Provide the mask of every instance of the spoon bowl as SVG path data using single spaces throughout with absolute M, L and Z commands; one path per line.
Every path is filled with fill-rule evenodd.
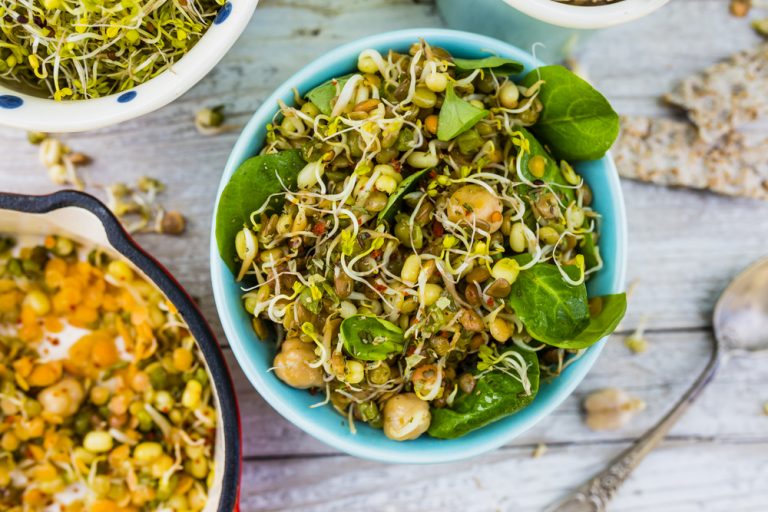
M 739 351 L 754 351 L 768 348 L 768 258 L 762 258 L 743 270 L 725 289 L 715 307 L 713 318 L 713 326 L 715 334 L 724 348 Z

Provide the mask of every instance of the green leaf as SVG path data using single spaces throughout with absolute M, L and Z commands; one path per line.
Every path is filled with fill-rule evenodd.
M 332 107 L 331 103 L 338 93 L 348 80 L 350 75 L 348 75 L 343 77 L 332 79 L 311 90 L 306 96 L 323 114 L 330 115 L 332 111 Z
M 590 322 L 586 329 L 577 336 L 567 341 L 562 341 L 555 343 L 548 343 L 554 346 L 566 349 L 581 349 L 589 347 L 614 331 L 624 316 L 627 305 L 625 293 L 621 293 L 593 298 L 592 300 L 602 300 L 602 310 L 595 316 L 590 318 Z
M 401 203 L 405 195 L 409 193 L 414 187 L 418 181 L 429 169 L 422 169 L 407 177 L 401 182 L 396 190 L 391 194 L 385 207 L 378 215 L 378 222 L 389 221 L 398 210 Z
M 478 59 L 468 59 L 454 58 L 453 61 L 458 71 L 468 72 L 477 69 L 492 69 L 498 75 L 507 75 L 518 74 L 524 70 L 523 64 L 513 60 L 495 56 Z
M 521 151 L 518 147 L 518 152 L 522 174 L 530 181 L 535 181 L 540 179 L 548 183 L 563 185 L 563 186 L 552 188 L 566 199 L 566 204 L 570 204 L 575 199 L 575 195 L 574 191 L 563 175 L 559 165 L 557 163 L 531 132 L 521 126 L 517 131 L 523 135 L 523 138 L 527 141 L 529 150 Z M 540 178 L 536 178 L 530 171 L 528 166 L 531 159 L 536 156 L 541 156 L 545 159 L 546 163 L 544 175 Z
M 389 355 L 401 352 L 404 346 L 404 340 L 403 331 L 397 326 L 385 320 L 371 316 L 356 315 L 343 320 L 340 329 L 340 336 L 346 351 L 354 358 L 366 361 L 376 361 L 385 360 Z
M 521 84 L 528 87 L 540 79 L 545 81 L 538 96 L 544 107 L 537 122 L 531 129 L 534 134 L 549 147 L 558 158 L 569 160 L 592 160 L 602 158 L 618 136 L 619 119 L 617 114 L 606 99 L 588 83 L 562 66 L 553 65 L 541 67 L 531 72 L 522 80 Z
M 557 267 L 550 263 L 537 263 L 532 267 L 520 272 L 512 287 L 508 300 L 510 306 L 521 320 L 529 334 L 535 339 L 548 344 L 555 345 L 569 339 L 573 339 L 586 329 L 589 323 L 589 314 L 586 287 L 583 283 L 577 286 L 570 285 L 562 277 Z M 572 266 L 563 269 L 578 272 L 577 268 Z
M 525 408 L 534 400 L 539 388 L 539 367 L 536 353 L 514 347 L 510 350 L 519 352 L 529 366 L 527 373 L 531 386 L 531 395 L 526 395 L 521 383 L 511 375 L 498 370 L 491 371 L 478 378 L 471 394 L 459 391 L 451 407 L 432 409 L 432 417 L 428 434 L 437 438 L 448 439 L 457 438 Z
M 473 127 L 479 121 L 488 115 L 488 110 L 477 108 L 456 95 L 453 88 L 453 84 L 449 84 L 446 90 L 446 94 L 438 118 L 438 139 L 442 141 L 448 141 Z
M 239 267 L 236 260 L 235 240 L 237 233 L 250 223 L 250 215 L 262 206 L 269 196 L 283 191 L 278 175 L 288 189 L 295 189 L 297 176 L 306 163 L 297 149 L 274 154 L 262 155 L 250 158 L 241 164 L 232 176 L 220 197 L 216 213 L 216 236 L 219 254 L 234 274 L 238 273 Z M 271 198 L 270 208 L 275 209 L 282 205 L 284 200 L 282 196 Z

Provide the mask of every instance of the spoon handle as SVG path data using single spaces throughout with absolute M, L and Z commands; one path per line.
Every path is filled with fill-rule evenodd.
M 719 343 L 713 337 L 714 345 L 711 357 L 707 365 L 697 379 L 669 412 L 653 427 L 648 431 L 631 446 L 612 461 L 607 468 L 576 489 L 564 499 L 547 509 L 550 512 L 605 512 L 608 503 L 618 489 L 647 454 L 661 442 L 671 428 L 686 411 L 713 377 L 718 367 L 720 352 Z

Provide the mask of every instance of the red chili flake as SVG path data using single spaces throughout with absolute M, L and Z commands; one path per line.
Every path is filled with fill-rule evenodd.
M 326 227 L 325 223 L 321 221 L 314 224 L 312 231 L 315 235 L 321 235 L 325 232 L 326 228 Z
M 400 173 L 402 173 L 402 165 L 400 161 L 395 159 L 396 160 L 393 160 L 391 164 L 395 171 L 395 172 Z
M 377 259 L 382 255 L 382 251 L 378 249 L 374 249 L 370 254 L 372 258 Z
M 58 346 L 60 342 L 61 341 L 57 338 L 51 338 L 50 341 L 51 344 L 55 346 Z
M 408 355 L 412 355 L 415 351 L 415 346 L 410 346 L 409 348 L 408 346 L 407 353 Z
M 436 171 L 435 170 L 431 170 L 428 174 L 429 178 L 432 179 L 436 179 L 437 175 Z
M 384 292 L 387 288 L 388 287 L 384 285 L 379 283 L 374 284 L 374 286 L 375 289 L 380 292 Z
M 439 237 L 443 236 L 444 232 L 444 228 L 442 224 L 439 222 L 435 220 L 433 220 L 432 225 L 432 233 L 434 237 Z
M 486 302 L 488 305 L 489 306 L 493 306 L 494 302 L 493 298 L 488 298 L 486 301 Z
M 362 225 L 363 224 L 363 220 L 362 218 L 358 218 L 357 221 L 359 225 Z

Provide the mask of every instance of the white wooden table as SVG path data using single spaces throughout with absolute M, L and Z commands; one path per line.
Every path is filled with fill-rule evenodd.
M 339 453 L 298 430 L 273 411 L 250 386 L 227 350 L 238 387 L 244 430 L 243 510 L 349 511 L 354 510 L 441 511 L 539 510 L 598 470 L 665 413 L 705 364 L 710 346 L 712 304 L 729 279 L 746 264 L 768 252 L 768 203 L 725 198 L 709 194 L 626 182 L 623 186 L 629 218 L 629 281 L 637 281 L 626 320 L 575 394 L 530 432 L 502 449 L 469 461 L 435 466 L 392 466 L 360 460 Z M 65 137 L 72 147 L 96 159 L 84 172 L 91 184 L 130 181 L 144 174 L 160 177 L 167 183 L 166 206 L 184 211 L 191 221 L 187 235 L 180 238 L 146 235 L 139 240 L 172 270 L 193 295 L 199 297 L 205 313 L 226 346 L 214 307 L 208 272 L 208 236 L 216 185 L 236 133 L 211 137 L 198 134 L 191 123 L 196 109 L 224 103 L 231 122 L 242 125 L 274 87 L 315 57 L 340 43 L 380 31 L 443 24 L 430 2 L 403 0 L 264 0 L 247 31 L 223 62 L 198 86 L 170 106 L 138 120 L 97 132 Z M 664 444 L 650 455 L 619 493 L 610 509 L 620 511 L 768 510 L 768 418 L 761 410 L 768 397 L 768 357 L 732 357 Z M 726 0 L 673 0 L 667 7 L 638 23 L 600 33 L 584 48 L 580 59 L 590 77 L 623 114 L 666 115 L 656 98 L 681 77 L 758 41 L 745 21 L 728 16 Z M 605 386 L 619 386 L 644 399 L 649 407 L 624 429 L 613 433 L 591 433 L 580 420 L 579 403 L 586 393 Z M 38 193 L 55 190 L 22 132 L 0 129 L 0 189 L 8 191 Z M 632 355 L 621 342 L 647 316 L 650 347 L 645 354 Z M 530 456 L 539 442 L 550 448 L 542 458 Z

